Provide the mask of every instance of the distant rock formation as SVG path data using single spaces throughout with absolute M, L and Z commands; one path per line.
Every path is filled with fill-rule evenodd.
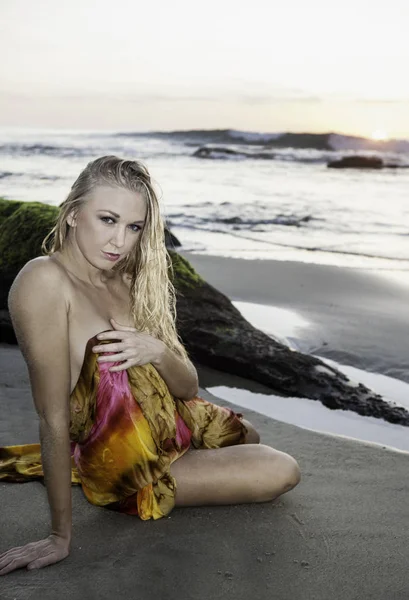
M 351 156 L 343 157 L 342 159 L 329 162 L 327 165 L 330 168 L 346 168 L 369 169 L 380 169 L 385 166 L 383 161 L 381 158 L 355 155 Z
M 270 152 L 254 152 L 243 150 L 239 150 L 223 146 L 214 146 L 206 145 L 198 148 L 193 154 L 193 157 L 209 159 L 232 158 L 241 158 L 260 159 L 273 160 L 276 156 Z

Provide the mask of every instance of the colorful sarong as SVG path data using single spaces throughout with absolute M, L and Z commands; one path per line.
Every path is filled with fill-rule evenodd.
M 217 448 L 244 443 L 247 429 L 242 421 L 243 415 L 204 400 L 198 396 L 188 401 L 183 401 L 171 395 L 163 379 L 151 364 L 129 368 L 118 372 L 110 372 L 109 367 L 120 363 L 110 362 L 97 363 L 98 354 L 92 353 L 92 346 L 101 343 L 95 337 L 88 341 L 80 377 L 70 398 L 71 408 L 70 432 L 72 461 L 71 479 L 73 484 L 81 484 L 85 496 L 91 503 L 139 516 L 142 520 L 157 519 L 168 515 L 174 507 L 177 482 L 170 472 L 170 465 L 190 449 Z M 40 444 L 0 447 L 0 481 L 24 482 L 43 478 Z

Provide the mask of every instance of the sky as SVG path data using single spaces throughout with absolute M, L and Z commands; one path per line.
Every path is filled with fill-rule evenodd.
M 52 0 L 0 0 L 0 126 L 66 129 L 89 129 L 128 131 L 229 128 L 252 131 L 273 132 L 285 131 L 334 132 L 367 136 L 409 138 L 409 45 L 407 41 L 409 3 L 399 0 L 344 0 L 336 3 L 325 0 L 287 0 L 279 3 L 272 0 L 207 0 L 203 2 L 188 0 L 71 0 L 67 2 Z

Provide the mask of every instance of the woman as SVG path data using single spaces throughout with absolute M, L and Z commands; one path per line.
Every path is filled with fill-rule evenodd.
M 71 483 L 79 483 L 90 502 L 139 516 L 144 520 L 164 517 L 176 506 L 268 502 L 296 486 L 300 478 L 298 463 L 289 455 L 261 444 L 256 430 L 242 415 L 199 398 L 197 373 L 175 331 L 175 291 L 168 276 L 169 260 L 164 241 L 164 228 L 156 195 L 147 168 L 139 162 L 106 156 L 89 163 L 79 176 L 61 208 L 56 225 L 43 242 L 46 255 L 29 261 L 18 274 L 9 294 L 9 308 L 18 341 L 28 367 L 33 398 L 40 422 L 40 444 L 0 448 L 0 480 L 25 481 L 44 477 L 51 511 L 51 533 L 46 539 L 9 550 L 0 556 L 0 575 L 21 567 L 40 568 L 64 559 L 69 553 L 71 538 Z

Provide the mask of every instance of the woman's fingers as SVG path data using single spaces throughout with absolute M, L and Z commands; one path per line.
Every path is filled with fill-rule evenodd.
M 95 346 L 91 349 L 96 353 L 101 352 L 107 353 L 105 352 L 121 352 L 126 349 L 126 345 L 123 343 L 112 343 L 110 344 L 104 344 L 100 346 Z
M 55 539 L 51 536 L 43 540 L 25 545 L 21 547 L 11 549 L 0 556 L 0 576 L 26 566 L 30 570 L 34 568 L 40 568 L 57 562 L 67 557 L 69 553 L 69 545 L 64 541 Z
M 6 556 L 6 558 L 1 561 L 0 566 L 0 575 L 4 575 L 12 571 L 23 567 L 27 565 L 34 557 L 32 550 L 24 550 L 24 548 L 20 554 L 14 554 L 10 556 Z
M 56 552 L 51 552 L 51 553 L 45 556 L 35 560 L 27 564 L 27 569 L 29 570 L 41 568 L 48 565 L 52 564 L 57 561 L 55 560 L 56 556 Z M 59 560 L 61 559 L 56 559 Z
M 16 547 L 10 550 L 5 552 L 0 555 L 0 569 L 4 558 L 14 555 L 18 554 L 18 552 L 24 547 L 22 546 L 20 547 Z
M 123 361 L 127 359 L 124 352 L 120 352 L 120 353 L 107 356 L 99 356 L 97 359 L 98 362 L 112 362 Z

